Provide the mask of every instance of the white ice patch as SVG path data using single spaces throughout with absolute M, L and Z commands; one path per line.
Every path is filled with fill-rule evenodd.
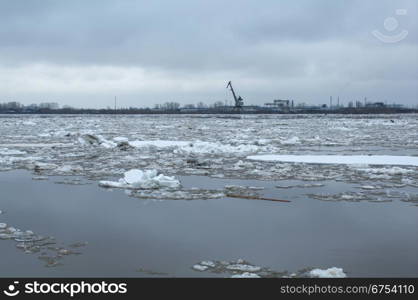
M 204 271 L 208 269 L 208 266 L 204 266 L 199 264 L 197 264 L 192 267 L 192 268 L 198 271 Z
M 128 142 L 128 138 L 124 137 L 116 137 L 112 139 L 114 140 L 112 141 L 119 142 Z
M 289 145 L 300 144 L 301 142 L 299 138 L 297 137 L 291 137 L 291 138 L 284 140 L 281 141 L 281 144 L 285 145 Z
M 1 144 L 1 146 L 8 147 L 12 147 L 31 148 L 35 148 L 54 147 L 67 146 L 71 146 L 71 144 L 59 143 L 12 143 L 8 144 Z
M 34 122 L 30 121 L 26 121 L 21 123 L 24 125 L 33 126 L 38 125 Z
M 232 275 L 231 278 L 262 278 L 257 274 L 255 273 L 245 272 L 241 274 Z
M 237 263 L 237 264 L 228 265 L 226 268 L 230 270 L 238 271 L 249 272 L 257 272 L 261 270 L 261 267 Z
M 83 168 L 79 166 L 64 165 L 56 169 L 57 172 L 64 173 L 70 173 L 79 172 L 83 171 Z
M 378 155 L 373 155 L 369 156 L 365 155 L 356 155 L 352 156 L 338 155 L 253 155 L 246 158 L 251 160 L 268 161 L 273 161 L 292 162 L 301 163 L 324 164 L 360 164 L 383 165 L 407 165 L 418 166 L 418 157 L 410 156 L 400 156 Z
M 18 155 L 27 154 L 27 152 L 23 151 L 16 150 L 12 150 L 7 148 L 1 148 L 0 151 L 0 155 Z
M 49 170 L 56 169 L 58 166 L 56 164 L 40 162 L 36 162 L 32 165 L 31 166 L 36 170 Z
M 105 148 L 115 148 L 118 144 L 114 142 L 106 139 L 102 136 L 101 135 L 87 134 L 83 134 L 85 135 L 81 135 L 78 139 L 79 143 L 83 145 L 83 146 L 92 145 L 99 145 Z
M 145 147 L 152 147 L 163 148 L 178 147 L 182 147 L 186 146 L 191 142 L 185 141 L 179 141 L 159 140 L 154 140 L 152 141 L 130 141 L 129 144 L 134 147 L 140 148 Z
M 242 144 L 238 145 L 234 145 L 211 142 L 197 141 L 179 141 L 159 140 L 149 141 L 130 141 L 129 144 L 130 145 L 137 148 L 149 147 L 164 148 L 176 148 L 175 150 L 182 152 L 191 153 L 199 153 L 203 154 L 218 153 L 254 153 L 259 151 L 261 147 L 254 145 Z
M 200 265 L 211 267 L 213 267 L 213 269 L 216 265 L 214 262 L 210 261 L 203 261 L 199 263 L 201 264 Z
M 127 188 L 138 189 L 147 189 L 170 188 L 176 188 L 180 187 L 180 182 L 176 179 L 174 177 L 166 176 L 162 174 L 157 175 L 157 170 L 146 170 L 144 171 L 136 169 L 133 169 L 124 173 L 124 178 L 120 178 L 118 182 L 108 181 L 100 181 L 99 185 L 105 187 Z
M 367 190 L 372 190 L 377 188 L 375 186 L 365 185 L 363 186 L 361 186 L 361 188 Z
M 309 272 L 309 276 L 313 277 L 322 278 L 343 278 L 347 277 L 342 268 L 331 267 L 333 268 L 325 269 L 314 269 Z
M 360 171 L 373 174 L 384 175 L 403 175 L 415 172 L 412 170 L 406 169 L 398 167 L 393 167 L 391 168 L 363 168 L 357 169 Z

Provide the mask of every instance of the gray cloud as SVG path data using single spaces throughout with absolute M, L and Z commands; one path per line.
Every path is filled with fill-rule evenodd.
M 397 101 L 407 104 L 418 104 L 418 46 L 416 16 L 418 5 L 415 0 L 349 1 L 302 0 L 298 1 L 194 1 L 190 0 L 168 1 L 90 1 L 2 0 L 0 6 L 0 76 L 3 81 L 0 91 L 0 101 L 12 98 L 27 103 L 43 99 L 57 99 L 61 102 L 76 105 L 102 106 L 117 93 L 127 105 L 151 105 L 157 102 L 172 100 L 184 103 L 189 102 L 225 100 L 224 82 L 234 80 L 247 102 L 260 104 L 278 97 L 289 98 L 312 103 L 326 102 L 330 94 L 340 93 L 341 98 L 352 99 L 367 96 L 371 99 Z M 375 38 L 370 32 L 375 29 L 394 35 L 404 28 L 409 31 L 407 39 L 395 44 L 385 44 Z M 400 27 L 393 32 L 386 32 L 382 22 L 389 16 L 396 17 Z M 396 16 L 394 11 L 403 7 L 409 11 L 406 16 Z

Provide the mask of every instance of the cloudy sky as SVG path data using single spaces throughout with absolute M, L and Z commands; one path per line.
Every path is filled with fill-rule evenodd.
M 344 102 L 363 98 L 414 105 L 418 105 L 418 43 L 417 24 L 418 0 L 373 1 L 369 0 L 297 0 L 220 1 L 216 0 L 136 1 L 79 0 L 65 1 L 31 0 L 0 0 L 0 102 L 15 100 L 25 104 L 53 101 L 78 107 L 100 107 L 113 106 L 114 96 L 118 96 L 118 105 L 143 107 L 175 100 L 183 104 L 232 100 L 225 86 L 230 79 L 247 104 L 260 104 L 279 98 L 315 104 L 328 103 L 329 96 L 339 97 Z

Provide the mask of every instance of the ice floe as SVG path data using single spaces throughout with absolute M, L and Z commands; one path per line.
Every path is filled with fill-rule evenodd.
M 297 137 L 292 137 L 288 139 L 286 139 L 281 141 L 280 143 L 284 145 L 291 145 L 300 144 L 301 142 L 299 138 Z
M 66 247 L 57 245 L 57 241 L 53 237 L 49 237 L 36 234 L 33 231 L 29 230 L 24 231 L 4 223 L 0 223 L 0 240 L 11 240 L 15 242 L 15 247 L 27 254 L 40 254 L 37 259 L 44 261 L 46 267 L 53 267 L 61 265 L 63 256 L 66 256 L 74 254 L 80 254 L 79 252 L 69 249 L 73 247 L 72 244 Z
M 0 148 L 0 155 L 20 155 L 27 154 L 27 152 L 26 151 L 14 150 L 6 148 Z
M 314 269 L 309 272 L 309 275 L 312 277 L 325 278 L 343 278 L 347 277 L 342 268 L 331 267 L 333 268 L 323 269 Z
M 300 163 L 323 164 L 359 164 L 382 165 L 405 165 L 418 166 L 418 156 L 401 156 L 379 155 L 253 155 L 246 158 L 251 160 L 270 161 L 274 161 L 291 162 Z
M 99 145 L 105 148 L 115 148 L 117 145 L 118 144 L 114 142 L 106 139 L 101 135 L 88 134 L 84 134 L 79 137 L 78 140 L 80 143 L 81 144 L 85 146 L 88 145 Z
M 181 141 L 159 140 L 151 140 L 149 141 L 130 141 L 129 144 L 134 147 L 139 148 L 148 147 L 163 148 L 175 148 L 176 151 L 187 153 L 200 153 L 204 154 L 217 153 L 252 153 L 260 151 L 260 147 L 255 145 L 243 144 L 238 145 L 222 144 L 218 142 L 194 141 Z
M 219 274 L 233 278 L 287 278 L 308 277 L 312 278 L 316 277 L 325 278 L 340 278 L 347 277 L 342 268 L 332 267 L 327 269 L 311 268 L 307 268 L 290 273 L 287 271 L 276 271 L 266 267 L 257 266 L 243 259 L 239 259 L 235 261 L 203 261 L 192 266 L 192 270 L 200 272 L 205 272 Z
M 241 274 L 232 275 L 231 278 L 262 278 L 259 275 L 254 273 L 245 272 Z
M 80 172 L 84 169 L 80 166 L 64 165 L 63 166 L 56 168 L 56 170 L 55 171 L 59 173 L 69 174 L 78 173 L 76 172 Z
M 192 267 L 194 270 L 200 271 L 204 271 L 208 269 L 208 266 L 197 264 Z
M 103 187 L 127 188 L 136 189 L 147 189 L 170 188 L 177 188 L 181 186 L 180 181 L 173 177 L 162 175 L 164 174 L 158 174 L 157 170 L 146 170 L 144 171 L 136 169 L 132 169 L 124 173 L 124 177 L 117 182 L 109 181 L 100 181 L 99 185 Z
M 396 167 L 386 168 L 358 168 L 358 170 L 366 173 L 375 174 L 394 175 L 400 175 L 409 174 L 415 172 L 412 170 L 398 167 L 394 166 Z
M 236 264 L 232 264 L 227 266 L 226 268 L 230 270 L 236 271 L 249 272 L 256 272 L 261 270 L 261 267 L 251 265 L 247 264 L 238 263 Z

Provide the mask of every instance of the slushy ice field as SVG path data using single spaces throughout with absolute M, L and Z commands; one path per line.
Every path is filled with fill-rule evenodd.
M 395 115 L 4 115 L 0 117 L 0 277 L 18 276 L 182 277 L 418 277 L 418 114 Z

